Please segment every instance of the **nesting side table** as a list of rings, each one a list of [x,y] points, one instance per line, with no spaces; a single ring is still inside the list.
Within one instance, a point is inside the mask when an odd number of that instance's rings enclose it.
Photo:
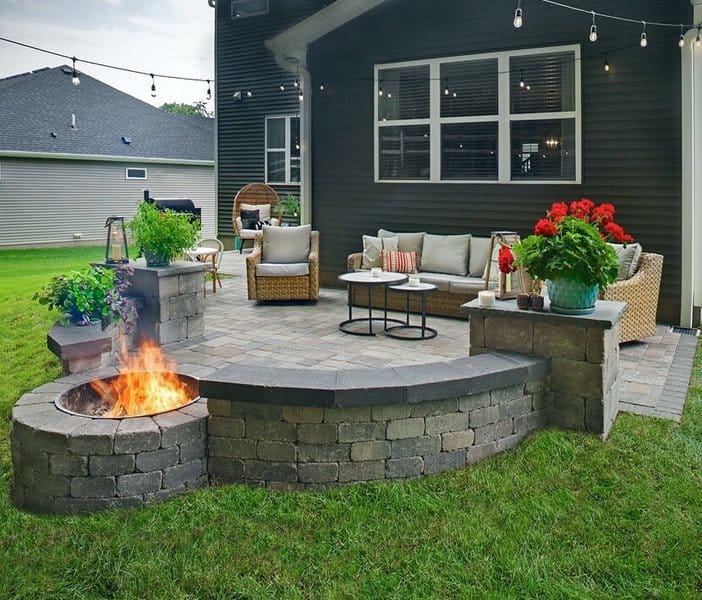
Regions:
[[[396,325],[390,327],[386,327],[386,335],[393,338],[409,340],[421,340],[433,338],[437,336],[437,330],[426,326],[426,297],[437,290],[437,286],[432,284],[421,282],[415,285],[405,283],[398,285],[391,285],[388,289],[406,294],[406,320],[404,324]],[[410,324],[410,294],[420,295],[421,301],[421,325],[414,325]]]

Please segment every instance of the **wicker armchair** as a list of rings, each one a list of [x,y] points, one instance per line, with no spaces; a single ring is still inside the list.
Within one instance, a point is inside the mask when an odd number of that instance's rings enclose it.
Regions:
[[[254,240],[261,230],[249,229],[245,228],[240,217],[241,205],[245,204],[258,206],[259,205],[270,205],[270,221],[272,225],[280,225],[281,219],[277,207],[279,200],[277,193],[270,186],[260,183],[252,183],[245,186],[239,191],[235,197],[232,218],[234,231],[240,240],[240,253],[242,252],[245,240]]]
[[[663,256],[659,254],[647,253],[642,253],[636,274],[629,279],[617,282],[607,287],[602,295],[602,299],[626,302],[628,306],[621,323],[620,343],[650,337],[655,335],[656,317],[663,262]]]
[[[253,252],[246,259],[248,299],[260,301],[273,300],[319,300],[319,231],[309,231],[309,252],[307,263],[262,263],[264,240],[269,228],[265,227],[255,239]],[[280,234],[285,235],[300,228],[276,228]]]

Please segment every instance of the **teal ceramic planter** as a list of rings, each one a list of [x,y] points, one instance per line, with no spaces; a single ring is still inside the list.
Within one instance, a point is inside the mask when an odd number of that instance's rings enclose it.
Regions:
[[[574,314],[579,315],[590,314],[594,312],[599,289],[598,284],[591,285],[559,279],[560,280],[547,280],[547,286],[550,302],[550,307],[552,312],[563,314]]]
[[[147,267],[165,267],[170,264],[170,260],[160,254],[149,251],[144,249],[144,254],[146,261]]]

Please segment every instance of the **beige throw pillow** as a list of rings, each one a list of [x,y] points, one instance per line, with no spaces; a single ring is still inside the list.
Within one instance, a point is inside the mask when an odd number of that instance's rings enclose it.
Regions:
[[[472,236],[470,243],[469,270],[469,275],[472,277],[483,277],[488,260],[490,251],[490,238]]]
[[[621,244],[610,244],[616,251],[619,263],[619,272],[617,280],[620,281],[629,279],[637,272],[642,250],[642,246],[638,243],[632,243],[625,246]]]
[[[427,234],[424,236],[422,260],[420,271],[453,274],[463,276],[467,274],[469,249],[471,234],[461,235],[437,235]]]
[[[361,268],[368,269],[378,267],[382,267],[382,250],[394,251],[398,251],[398,237],[393,237],[383,238],[363,235],[363,255]]]
[[[280,227],[263,225],[262,263],[288,264],[309,262],[311,224],[295,227]]]

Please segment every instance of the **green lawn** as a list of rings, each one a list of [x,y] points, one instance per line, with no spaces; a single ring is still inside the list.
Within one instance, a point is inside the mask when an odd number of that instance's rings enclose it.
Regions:
[[[9,496],[11,481],[9,419],[12,404],[23,393],[60,375],[59,363],[45,348],[45,335],[54,317],[30,298],[52,275],[83,267],[102,256],[100,248],[0,252],[0,598],[58,599],[111,598],[469,598],[700,598],[702,594],[702,352],[699,348],[683,424],[620,414],[608,441],[570,432],[545,431],[531,437],[517,449],[461,471],[404,483],[360,485],[317,493],[284,493],[234,486],[201,490],[159,505],[86,517],[35,516],[14,509]]]

